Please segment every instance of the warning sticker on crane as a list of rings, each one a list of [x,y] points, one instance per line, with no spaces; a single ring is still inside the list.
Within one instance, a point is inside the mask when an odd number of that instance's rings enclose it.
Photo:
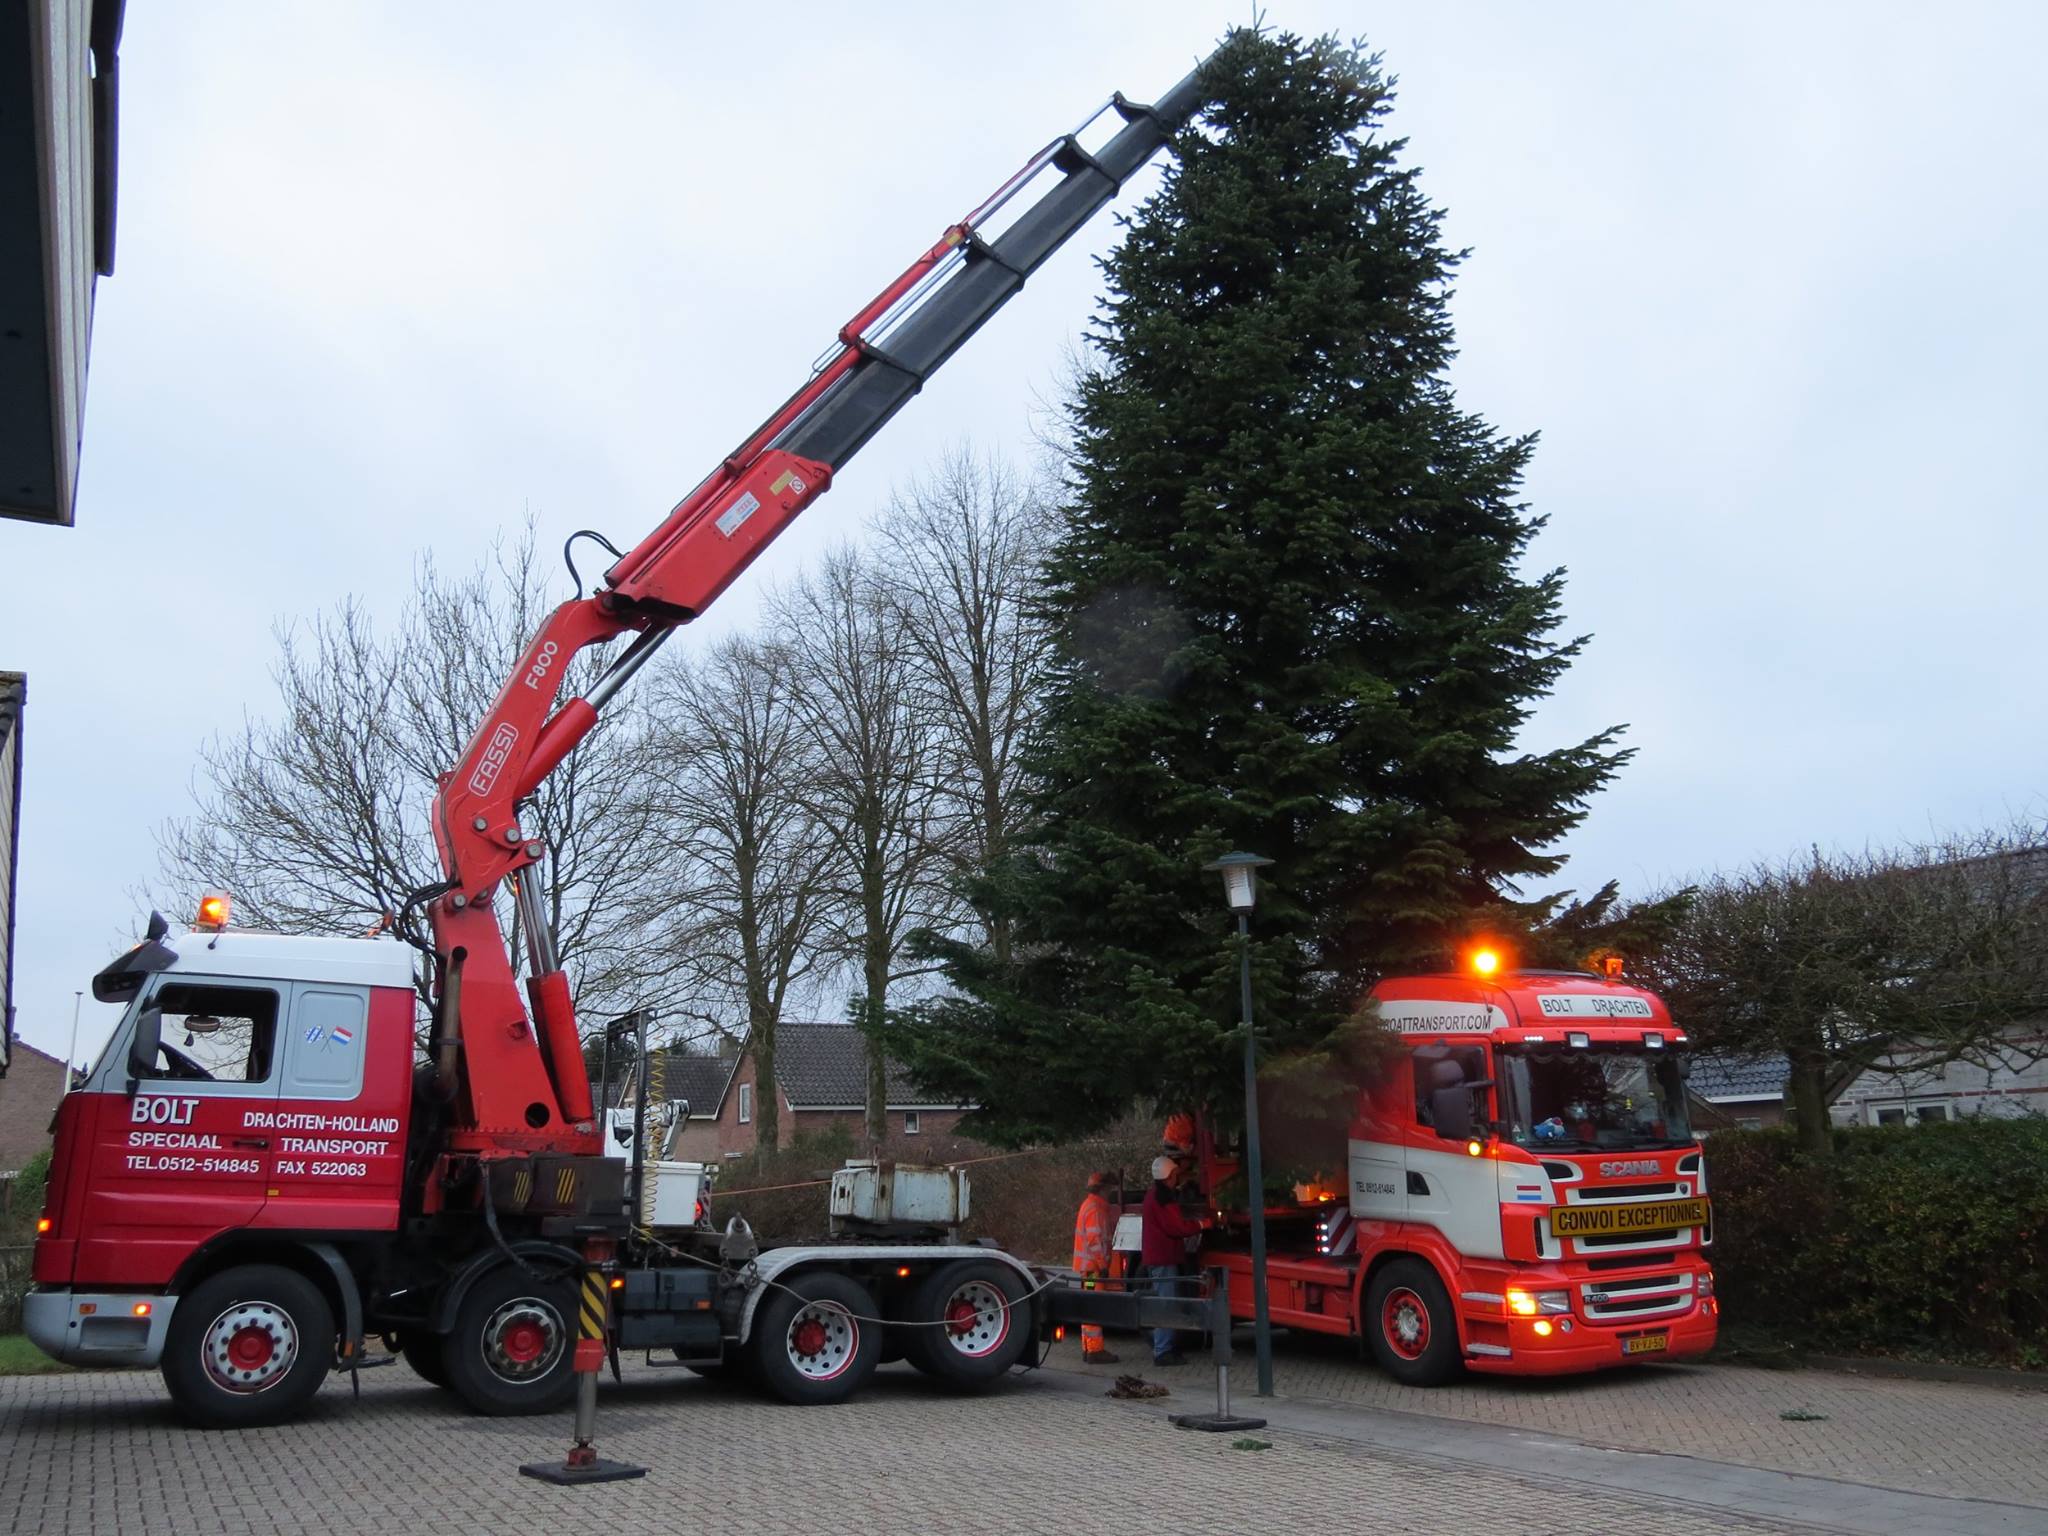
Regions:
[[[743,492],[741,496],[724,512],[717,518],[715,525],[722,534],[729,538],[759,509],[760,501],[750,492]]]

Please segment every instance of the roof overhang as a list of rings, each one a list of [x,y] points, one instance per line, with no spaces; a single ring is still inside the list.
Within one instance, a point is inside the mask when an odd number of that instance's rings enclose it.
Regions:
[[[0,516],[64,526],[72,524],[95,281],[114,269],[118,70],[116,60],[125,0],[26,0],[0,8],[0,125]]]

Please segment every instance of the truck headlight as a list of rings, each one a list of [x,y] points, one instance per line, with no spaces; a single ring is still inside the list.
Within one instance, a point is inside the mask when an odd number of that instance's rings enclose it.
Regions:
[[[1571,1309],[1569,1292],[1561,1290],[1550,1290],[1533,1293],[1519,1288],[1509,1288],[1506,1293],[1506,1303],[1510,1312],[1519,1316],[1535,1316],[1539,1314],[1568,1314]]]

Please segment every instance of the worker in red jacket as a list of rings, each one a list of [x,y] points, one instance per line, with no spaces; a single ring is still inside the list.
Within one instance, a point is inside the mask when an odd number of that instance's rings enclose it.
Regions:
[[[1191,1218],[1182,1212],[1173,1183],[1179,1171],[1173,1158],[1162,1156],[1153,1161],[1153,1181],[1142,1204],[1142,1260],[1157,1296],[1175,1296],[1188,1251],[1189,1240],[1199,1235],[1209,1224],[1206,1218]],[[1180,1365],[1185,1360],[1176,1347],[1176,1332],[1169,1328],[1156,1328],[1152,1336],[1154,1364],[1159,1366]]]
[[[1089,1176],[1086,1192],[1077,1213],[1074,1235],[1072,1267],[1087,1289],[1094,1289],[1108,1272],[1116,1218],[1106,1192],[1116,1180],[1109,1171],[1096,1171]],[[1084,1324],[1081,1332],[1084,1364],[1116,1364],[1119,1357],[1105,1348],[1102,1328],[1096,1324]]]

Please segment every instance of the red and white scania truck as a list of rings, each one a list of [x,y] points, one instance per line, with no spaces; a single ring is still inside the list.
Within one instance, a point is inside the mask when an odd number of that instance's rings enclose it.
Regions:
[[[585,1406],[607,1349],[661,1349],[704,1368],[738,1363],[794,1402],[844,1398],[891,1352],[957,1383],[993,1379],[1023,1355],[1041,1283],[1012,1256],[917,1231],[898,1169],[847,1169],[845,1242],[756,1253],[748,1233],[707,1234],[689,1223],[694,1198],[666,1202],[662,1167],[629,1194],[625,1161],[607,1156],[566,977],[545,918],[542,844],[522,821],[522,807],[669,633],[699,615],[968,338],[1191,117],[1202,95],[1194,72],[1150,107],[1116,96],[1076,131],[1056,138],[854,316],[809,379],[638,544],[543,623],[436,796],[432,828],[444,878],[411,894],[395,917],[399,938],[318,938],[234,931],[219,908],[185,936],[155,918],[145,939],[94,978],[95,997],[128,1005],[102,1060],[57,1112],[54,1161],[25,1310],[26,1332],[51,1355],[80,1364],[158,1366],[187,1417],[212,1425],[270,1423],[297,1410],[334,1366],[360,1362],[366,1333],[394,1339],[414,1367],[485,1413],[531,1412],[561,1406],[580,1374],[578,1454],[590,1461]],[[614,639],[627,642],[585,697],[557,700],[571,658]],[[530,964],[521,985],[500,923],[501,896],[517,903]],[[415,1061],[415,1005],[424,995],[432,1015],[423,1061]]]
[[[1267,1210],[1269,1307],[1273,1325],[1361,1339],[1391,1376],[1411,1384],[1439,1384],[1462,1368],[1501,1374],[1559,1374],[1699,1355],[1713,1347],[1717,1328],[1705,1159],[1688,1121],[1685,1088],[1687,1039],[1656,995],[1614,977],[1577,972],[1500,970],[1497,951],[1481,950],[1470,973],[1390,978],[1374,989],[1380,1022],[1398,1037],[1398,1050],[1355,1106],[1346,1147],[1322,1176]],[[1198,1255],[1201,1266],[1230,1270],[1233,1315],[1252,1316],[1251,1256],[1244,1213],[1224,1210]],[[1196,1184],[1207,1198],[1240,1174],[1239,1153],[1199,1127]]]

